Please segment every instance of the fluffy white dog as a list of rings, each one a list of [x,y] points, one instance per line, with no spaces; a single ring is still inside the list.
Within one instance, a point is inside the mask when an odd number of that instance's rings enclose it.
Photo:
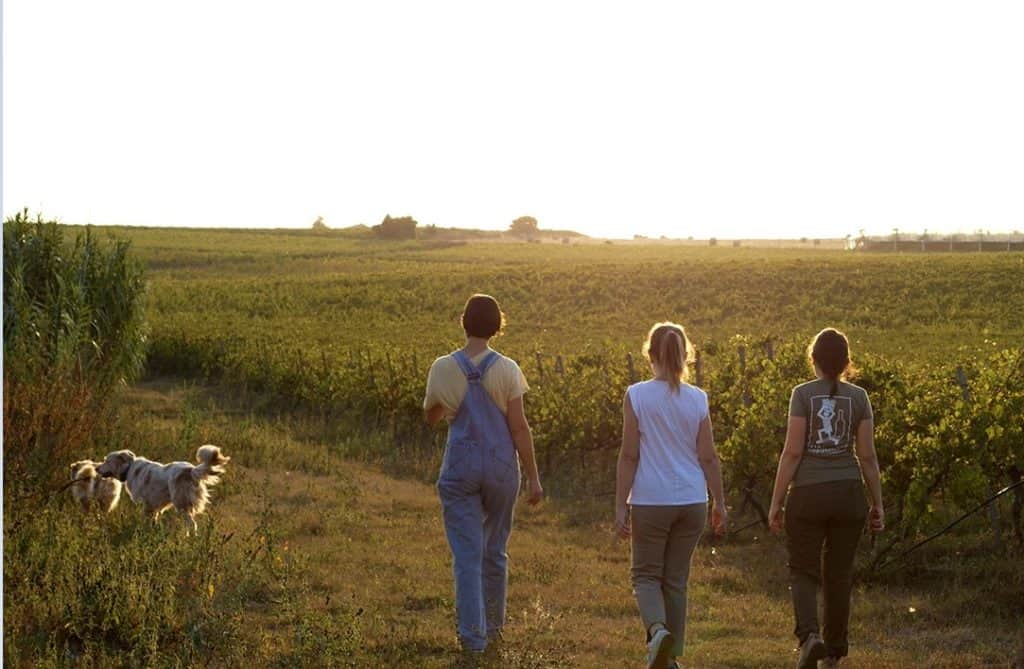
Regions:
[[[120,480],[109,478],[103,478],[96,469],[101,463],[89,460],[84,460],[70,464],[71,489],[72,495],[80,504],[85,511],[94,507],[106,513],[111,512],[117,505],[121,496],[122,484]]]
[[[143,505],[145,512],[155,519],[164,511],[172,506],[179,512],[189,531],[196,533],[195,516],[202,513],[209,501],[208,487],[219,482],[218,475],[224,473],[224,466],[231,459],[223,454],[218,446],[203,445],[196,452],[197,465],[187,462],[158,463],[136,455],[130,450],[115,451],[108,455],[96,471],[103,477],[113,477],[125,483],[129,495],[134,502]]]

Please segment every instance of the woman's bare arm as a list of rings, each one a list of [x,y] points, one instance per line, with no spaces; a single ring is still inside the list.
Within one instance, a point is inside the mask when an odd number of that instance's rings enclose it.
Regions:
[[[699,461],[711,492],[713,502],[711,519],[713,528],[716,534],[723,534],[726,528],[727,520],[727,514],[724,496],[724,488],[720,460],[714,445],[712,423],[709,415],[701,421],[697,439],[697,452]]]
[[[805,437],[807,426],[807,419],[803,417],[789,416],[786,439],[783,451],[780,455],[777,470],[769,514],[769,524],[771,529],[777,532],[783,529],[782,504],[787,492],[789,485],[794,477],[803,455]]]
[[[863,478],[868,488],[871,499],[870,520],[872,531],[878,532],[884,529],[884,511],[880,478],[880,470],[873,438],[873,418],[866,418],[861,420],[857,428],[856,447],[856,454]]]
[[[442,419],[444,415],[444,407],[440,404],[435,404],[424,412],[426,422],[432,427],[437,425]]]
[[[616,470],[616,492],[615,497],[616,531],[621,538],[628,538],[631,532],[630,528],[628,507],[626,502],[633,484],[639,461],[639,444],[640,438],[639,425],[627,391],[624,397],[623,404],[623,417],[622,440]]]
[[[525,413],[523,396],[522,395],[509,401],[507,411],[507,420],[514,444],[527,479],[527,502],[532,505],[537,504],[543,498],[543,490],[540,481],[531,431]]]

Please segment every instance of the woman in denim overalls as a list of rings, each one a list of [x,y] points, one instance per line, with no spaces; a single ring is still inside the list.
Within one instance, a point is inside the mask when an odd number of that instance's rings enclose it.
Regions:
[[[488,644],[499,640],[505,615],[507,576],[507,546],[520,482],[520,462],[526,471],[528,503],[537,504],[543,495],[536,464],[531,434],[523,409],[523,393],[528,387],[516,363],[488,348],[489,340],[501,331],[504,318],[494,297],[474,294],[467,303],[461,320],[467,337],[465,348],[436,360],[430,370],[424,407],[428,422],[435,424],[447,415],[450,421],[446,448],[437,485],[442,505],[446,534],[453,555],[458,636],[463,649],[471,653],[482,652]]]

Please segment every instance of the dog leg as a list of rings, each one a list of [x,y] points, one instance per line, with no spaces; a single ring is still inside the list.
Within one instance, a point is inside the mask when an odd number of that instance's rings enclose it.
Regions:
[[[190,512],[186,510],[178,510],[186,530],[186,536],[197,536],[197,525],[194,518]]]

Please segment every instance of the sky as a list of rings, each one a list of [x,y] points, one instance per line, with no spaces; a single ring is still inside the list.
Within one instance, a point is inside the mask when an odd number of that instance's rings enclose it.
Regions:
[[[386,215],[411,215],[421,224],[504,230],[518,216],[534,215],[542,228],[571,229],[601,237],[661,236],[707,238],[841,237],[857,233],[1011,231],[1024,225],[1024,2],[874,1],[578,2],[521,0],[517,2],[307,2],[6,0],[3,4],[3,213],[27,209],[69,223],[236,227],[307,227],[320,215],[330,227],[377,223]]]

